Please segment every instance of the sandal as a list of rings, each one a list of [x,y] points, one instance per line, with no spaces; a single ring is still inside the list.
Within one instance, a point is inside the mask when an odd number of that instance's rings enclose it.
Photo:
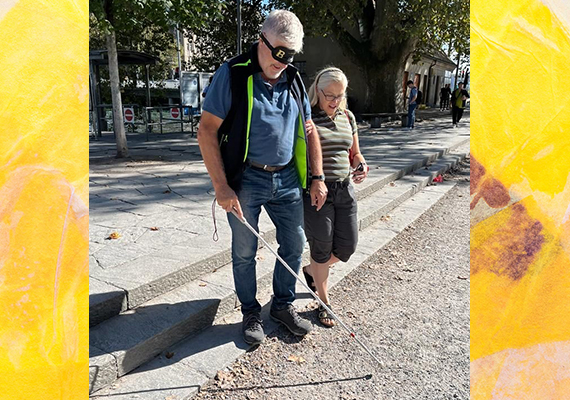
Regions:
[[[312,291],[316,293],[316,285],[315,285],[313,277],[309,274],[306,271],[305,267],[303,267],[302,270],[307,284]]]
[[[322,305],[319,305],[318,312],[318,316],[320,323],[326,327],[332,327],[336,325],[336,323],[334,319],[327,311]],[[327,303],[327,307],[332,310],[332,308],[329,303],[328,305]],[[328,320],[330,322],[324,322]]]

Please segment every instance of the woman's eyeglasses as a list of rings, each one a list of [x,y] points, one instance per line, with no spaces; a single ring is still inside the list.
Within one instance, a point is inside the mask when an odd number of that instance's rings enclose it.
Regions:
[[[321,88],[320,92],[321,91],[327,101],[329,101],[342,100],[346,98],[346,94],[339,95],[339,96],[330,95],[326,94]]]

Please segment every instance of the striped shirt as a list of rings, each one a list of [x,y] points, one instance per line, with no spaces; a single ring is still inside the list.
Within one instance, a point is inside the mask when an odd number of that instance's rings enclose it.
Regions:
[[[350,169],[348,154],[353,142],[353,135],[357,133],[357,128],[354,115],[348,110],[344,111],[338,110],[332,118],[328,116],[325,112],[318,108],[312,110],[312,118],[317,128],[320,140],[322,150],[324,174],[327,182],[342,181],[349,177]]]

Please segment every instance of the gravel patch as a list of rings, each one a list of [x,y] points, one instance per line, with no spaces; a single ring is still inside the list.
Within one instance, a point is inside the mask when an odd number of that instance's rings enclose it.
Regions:
[[[359,338],[370,347],[383,363],[380,367],[340,326],[330,329],[319,326],[316,316],[316,302],[301,310],[301,315],[312,320],[316,329],[300,340],[281,327],[268,336],[263,344],[247,353],[209,382],[194,399],[200,400],[305,399],[318,400],[341,399],[469,399],[469,166],[468,162],[443,178],[456,181],[457,185],[443,198],[385,247],[349,275],[331,291],[331,303],[341,319],[354,329]]]

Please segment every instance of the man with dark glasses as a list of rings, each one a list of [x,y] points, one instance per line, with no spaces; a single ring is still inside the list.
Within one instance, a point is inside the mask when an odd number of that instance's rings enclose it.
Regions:
[[[226,62],[216,71],[205,100],[198,135],[198,139],[203,158],[214,187],[218,204],[228,212],[228,219],[232,232],[232,258],[235,289],[241,304],[243,316],[242,332],[246,343],[253,345],[262,342],[264,338],[263,325],[260,314],[261,306],[256,297],[256,266],[257,238],[230,212],[234,210],[257,229],[262,206],[266,211],[276,228],[276,237],[279,247],[278,253],[293,270],[299,272],[304,243],[302,189],[310,190],[311,202],[320,209],[326,200],[327,190],[324,180],[320,143],[311,115],[310,104],[299,74],[291,63],[295,54],[302,50],[303,28],[297,17],[289,11],[277,10],[270,13],[262,27],[260,39],[249,51]],[[302,336],[312,330],[310,322],[300,318],[292,304],[295,299],[295,279],[277,259],[273,275],[273,296],[270,312],[271,318],[283,324],[295,335]]]
[[[292,63],[296,51],[281,46],[274,48],[270,43],[265,36],[263,31],[260,36],[264,44],[268,47],[271,52],[273,58],[278,61],[284,64],[288,64]]]

